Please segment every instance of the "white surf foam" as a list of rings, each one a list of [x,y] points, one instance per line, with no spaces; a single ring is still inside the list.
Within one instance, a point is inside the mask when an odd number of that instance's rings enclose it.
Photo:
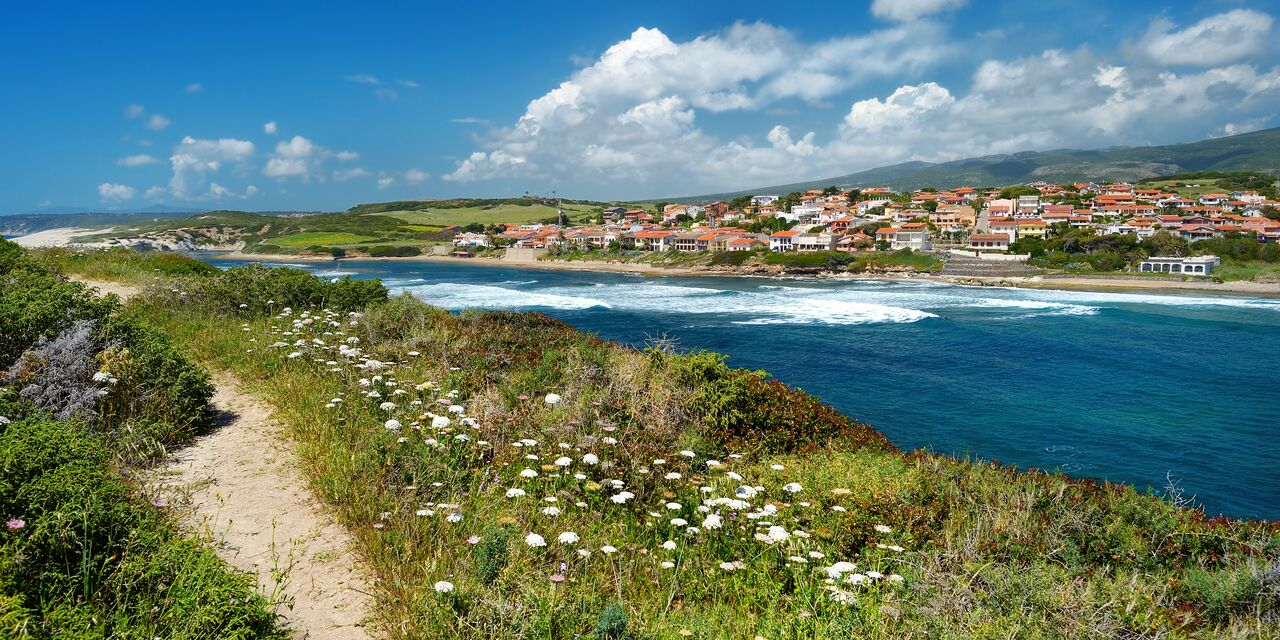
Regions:
[[[447,283],[405,287],[403,290],[428,303],[455,310],[470,308],[496,309],[543,308],[578,310],[597,307],[612,308],[609,304],[593,298],[529,291],[523,291],[495,286]]]

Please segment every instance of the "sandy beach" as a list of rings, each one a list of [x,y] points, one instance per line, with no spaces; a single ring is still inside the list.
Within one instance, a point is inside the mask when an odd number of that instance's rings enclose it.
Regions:
[[[25,248],[31,248],[65,246],[70,244],[73,237],[87,233],[101,230],[82,228],[67,227],[51,229],[13,238],[12,241]]]

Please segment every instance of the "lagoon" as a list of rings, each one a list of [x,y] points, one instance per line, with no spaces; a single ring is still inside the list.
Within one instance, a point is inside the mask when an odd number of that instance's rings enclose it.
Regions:
[[[293,264],[323,276],[378,277],[394,291],[408,292],[429,303],[454,310],[472,307],[540,311],[611,340],[639,347],[660,336],[675,339],[681,349],[709,349],[729,355],[733,366],[766,370],[785,383],[805,389],[852,416],[874,425],[902,449],[926,448],[938,452],[1127,483],[1161,492],[1172,479],[1211,515],[1280,519],[1280,365],[1280,300],[1204,294],[1062,291],[968,287],[920,281],[820,280],[713,277],[648,277],[639,275],[403,261]],[[202,256],[220,267],[243,263]]]

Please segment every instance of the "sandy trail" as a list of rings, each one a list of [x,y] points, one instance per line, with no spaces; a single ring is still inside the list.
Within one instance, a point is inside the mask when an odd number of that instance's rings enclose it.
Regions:
[[[211,536],[216,553],[231,565],[256,576],[261,593],[283,604],[278,610],[286,627],[300,640],[357,640],[370,637],[364,625],[373,603],[360,559],[353,552],[349,532],[325,515],[306,484],[292,442],[270,418],[270,411],[252,395],[240,391],[238,382],[228,374],[214,374],[215,394],[211,402],[217,419],[216,429],[176,453],[151,478],[154,491],[178,507],[188,528]],[[103,294],[114,293],[126,300],[141,291],[135,286],[77,278]]]
[[[250,395],[238,391],[236,379],[220,373],[214,379],[217,390],[211,403],[221,418],[215,431],[174,454],[158,479],[162,492],[190,505],[185,524],[212,536],[216,552],[233,566],[257,576],[262,593],[287,602],[279,609],[284,621],[296,638],[312,640],[368,638],[364,623],[371,606],[367,583],[360,571],[360,561],[351,551],[351,538],[344,528],[325,515],[303,480],[291,441],[270,418],[266,407]]]

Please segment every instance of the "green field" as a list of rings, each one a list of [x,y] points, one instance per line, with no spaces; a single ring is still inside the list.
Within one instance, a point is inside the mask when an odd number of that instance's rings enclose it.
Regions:
[[[342,232],[304,232],[272,239],[272,244],[287,247],[306,247],[316,245],[343,245],[356,244],[378,239],[376,237]]]
[[[506,223],[525,224],[556,218],[558,212],[554,207],[538,204],[526,206],[506,204],[487,207],[474,207],[442,208],[406,211],[396,211],[379,214],[396,218],[415,225],[428,225],[440,227],[453,225],[464,226],[475,223],[486,224]],[[566,204],[565,209],[572,222],[585,222],[597,208],[589,205],[578,205]]]

